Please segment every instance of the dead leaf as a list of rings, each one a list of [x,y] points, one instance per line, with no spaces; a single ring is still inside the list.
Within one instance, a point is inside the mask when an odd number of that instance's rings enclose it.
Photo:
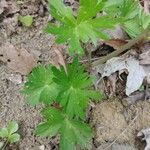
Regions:
[[[63,51],[64,47],[62,46],[54,46],[56,45],[52,46],[52,48],[53,48],[56,55],[55,56],[52,60],[51,63],[58,68],[60,67],[60,65],[64,67],[64,68],[67,73],[66,65],[63,54]]]
[[[135,92],[131,95],[130,96],[123,99],[122,98],[122,103],[126,106],[133,104],[137,101],[142,100],[146,99],[145,98],[145,93],[148,100],[150,97],[150,90],[147,90],[146,94],[145,91],[139,91]]]
[[[127,41],[119,39],[113,39],[109,40],[104,42],[104,43],[114,48],[115,49],[117,49],[124,45],[128,43]]]
[[[150,50],[148,51],[147,51],[141,54],[140,57],[141,61],[140,59],[140,64],[145,65],[150,65]]]
[[[0,49],[0,60],[8,64],[6,65],[15,72],[17,72],[23,75],[26,75],[31,72],[32,68],[36,66],[37,63],[36,62],[33,56],[24,49],[16,49],[18,48],[9,43],[5,43]]]
[[[114,30],[107,30],[106,32],[111,38],[112,39],[119,39],[123,40],[128,39],[128,37],[126,33],[124,31],[121,26],[117,26]]]
[[[139,64],[139,60],[138,60],[132,56],[128,57],[115,57],[107,61],[105,66],[103,70],[102,77],[108,77],[112,74],[118,71],[127,70],[128,72],[126,87],[126,95],[128,95],[128,96],[135,91],[137,91],[141,86],[145,77],[149,77],[150,75],[150,66],[143,66]]]
[[[138,138],[141,138],[142,141],[145,140],[147,145],[146,146],[144,150],[150,150],[150,128],[146,128],[148,129],[142,129],[137,135]]]

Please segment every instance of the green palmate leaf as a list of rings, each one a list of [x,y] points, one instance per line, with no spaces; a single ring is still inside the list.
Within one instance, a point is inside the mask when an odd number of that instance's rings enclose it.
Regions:
[[[7,127],[1,129],[0,132],[0,137],[2,138],[6,138],[7,141],[11,143],[15,143],[15,142],[19,141],[20,137],[20,135],[16,133],[14,133],[18,130],[18,126],[17,122],[13,121],[12,121],[8,123]]]
[[[80,6],[77,13],[77,21],[80,22],[85,21],[96,16],[98,12],[100,12],[104,6],[106,1],[107,0],[80,0]]]
[[[20,135],[16,133],[13,134],[8,137],[9,142],[12,143],[18,142],[20,139]]]
[[[58,89],[56,84],[54,83],[52,79],[53,79],[53,74],[51,70],[51,66],[50,65],[46,67],[42,66],[39,66],[33,69],[32,73],[28,76],[28,80],[25,85],[23,92],[26,96],[29,103],[34,106],[35,105],[39,103],[40,102],[44,102],[42,103],[48,104],[52,103],[56,98],[58,93]]]
[[[29,15],[25,16],[19,16],[19,20],[24,26],[29,27],[32,25],[33,21],[33,17]]]
[[[68,65],[67,70],[67,75],[63,67],[59,70],[60,69],[53,68],[53,72],[55,76],[54,79],[55,83],[57,83],[58,84],[60,88],[60,92],[57,98],[58,101],[64,109],[67,114],[72,118],[75,116],[79,117],[83,119],[85,115],[85,110],[88,103],[89,99],[98,99],[100,98],[100,94],[98,91],[94,91],[90,89],[92,82],[91,77],[90,79],[88,75],[85,71],[84,73],[84,68],[83,66],[79,64],[77,60],[76,61],[75,59],[73,63]]]
[[[144,29],[148,28],[149,25],[150,27],[150,15],[145,13],[144,10],[141,10],[139,14],[139,23],[142,27]]]
[[[4,128],[0,129],[0,137],[3,138],[7,137],[9,133],[8,132],[7,128]]]
[[[81,42],[85,43],[89,41],[90,40],[96,45],[97,40],[101,38],[101,39],[105,39],[108,38],[106,34],[102,31],[108,27],[111,28],[115,26],[115,25],[119,23],[119,20],[110,18],[107,16],[105,16],[105,20],[103,17],[95,18],[98,12],[99,13],[105,5],[106,0],[80,0],[80,6],[77,12],[77,16],[73,16],[72,10],[68,7],[67,7],[63,4],[62,0],[58,0],[54,1],[49,0],[49,4],[50,12],[53,17],[59,21],[60,22],[56,25],[52,24],[48,24],[45,30],[48,34],[49,33],[56,35],[56,42],[60,44],[61,43],[67,42],[69,45],[69,51],[70,53],[74,53],[83,54],[83,50],[81,46]]]
[[[13,122],[8,123],[7,129],[9,134],[11,134],[17,131],[18,129],[18,125],[15,121],[11,121]]]
[[[77,121],[73,119],[69,119],[66,115],[66,114],[59,110],[52,108],[47,108],[43,110],[42,113],[46,121],[40,124],[39,124],[35,131],[36,134],[40,136],[44,136],[51,137],[57,135],[55,134],[60,134],[60,150],[74,150],[76,149],[76,145],[80,145],[83,148],[90,148],[90,144],[89,140],[90,140],[92,136],[91,129],[85,124],[81,122]]]

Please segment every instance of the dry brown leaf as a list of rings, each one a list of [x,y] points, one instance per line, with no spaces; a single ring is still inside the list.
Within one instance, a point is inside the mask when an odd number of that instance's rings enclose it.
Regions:
[[[55,67],[59,68],[60,66],[60,65],[64,67],[64,68],[67,73],[66,65],[63,54],[63,51],[64,47],[62,46],[54,46],[56,45],[52,46],[52,48],[53,48],[56,55],[55,56],[51,62]]]
[[[31,72],[32,68],[36,66],[37,64],[33,56],[24,49],[17,49],[16,47],[9,43],[7,43],[3,45],[0,49],[0,60],[8,64],[6,65],[15,72],[17,72],[23,75],[26,75]]]
[[[115,49],[117,49],[124,45],[128,43],[127,41],[119,39],[110,39],[112,40],[105,41],[105,45],[106,44],[114,48]]]

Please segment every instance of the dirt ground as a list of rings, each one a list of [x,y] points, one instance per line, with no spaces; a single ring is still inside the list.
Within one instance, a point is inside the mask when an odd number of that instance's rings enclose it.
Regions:
[[[91,119],[90,123],[93,128],[94,132],[94,138],[93,142],[94,146],[93,150],[104,144],[113,142],[121,133],[122,135],[117,139],[116,143],[127,144],[135,146],[139,150],[143,150],[145,143],[141,143],[141,141],[136,138],[137,133],[142,129],[150,127],[150,100],[144,101],[139,101],[132,105],[124,106],[119,98],[114,98],[103,101],[96,104],[92,111]],[[14,120],[19,123],[19,132],[21,136],[21,140],[15,145],[11,145],[8,149],[15,150],[40,150],[43,145],[45,146],[45,150],[54,150],[58,149],[58,139],[56,138],[52,139],[36,137],[33,133],[36,126],[41,120],[40,112],[41,106],[34,107],[28,106],[23,96],[20,92],[22,88],[25,81],[25,77],[18,74],[7,68],[6,64],[0,62],[0,127],[5,126],[9,121]],[[39,7],[41,7],[41,1],[30,1],[26,0],[24,4],[20,7],[20,10],[16,12],[9,16],[2,17],[0,20],[0,45],[6,42],[9,42],[21,48],[25,48],[29,52],[34,55],[34,56],[38,62],[45,64],[49,63],[53,56],[53,49],[51,48],[54,44],[54,37],[43,33],[43,28],[46,24],[49,18],[47,13],[43,14],[39,11]],[[29,14],[34,16],[34,20],[33,27],[28,28],[18,25],[13,25],[16,27],[10,27],[10,25],[7,21],[8,17],[12,18],[19,13],[23,15]],[[12,75],[16,77],[20,82],[18,85],[15,80],[9,80]],[[133,122],[130,126],[130,124],[133,120]]]

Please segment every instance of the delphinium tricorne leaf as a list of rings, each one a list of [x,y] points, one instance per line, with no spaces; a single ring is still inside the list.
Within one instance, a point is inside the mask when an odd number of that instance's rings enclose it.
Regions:
[[[102,10],[105,5],[106,0],[80,0],[80,4],[76,16],[74,16],[72,11],[71,8],[67,7],[63,4],[63,0],[49,0],[49,9],[50,13],[59,23],[53,24],[55,23],[49,23],[45,29],[46,32],[49,33],[56,35],[56,42],[58,43],[62,43],[67,42],[69,46],[69,52],[72,53],[79,53],[79,54],[83,53],[83,50],[81,46],[81,42],[85,43],[89,41],[90,40],[96,45],[97,40],[100,39],[107,39],[108,37],[106,33],[105,35],[104,29],[113,28],[116,24],[120,22],[120,19],[114,18],[113,19],[106,15],[104,16],[99,15],[99,17],[96,17],[98,13]]]
[[[98,91],[91,90],[92,82],[87,72],[85,72],[83,65],[82,65],[75,59],[71,65],[70,63],[67,67],[67,74],[62,66],[61,68],[62,69],[52,68],[54,76],[54,82],[58,85],[60,90],[57,100],[63,108],[66,113],[72,118],[75,116],[83,119],[85,116],[85,110],[87,106],[90,99],[99,99],[100,97],[100,92]]]
[[[60,140],[59,149],[62,150],[76,150],[76,145],[80,145],[82,149],[83,148],[89,149],[91,148],[90,144],[90,140],[92,136],[92,133],[90,127],[86,124],[81,122],[74,119],[70,119],[63,111],[50,107],[49,108],[45,108],[42,112],[42,114],[45,120],[37,126],[35,132],[38,136],[49,137],[51,138],[52,137],[58,134],[60,135]]]
[[[42,102],[46,104],[51,104],[56,98],[58,94],[58,90],[57,86],[53,81],[53,73],[50,65],[46,67],[41,65],[33,69],[31,74],[29,74],[27,78],[27,83],[26,81],[25,86],[23,92],[25,94],[26,94],[27,101],[33,106],[39,103],[40,102]]]
[[[106,3],[105,7],[105,11],[109,16],[116,17],[121,17],[123,19],[121,24],[124,29],[128,34],[131,37],[135,37],[141,33],[150,23],[150,15],[146,15],[143,10],[143,9],[140,5],[140,3],[136,0],[108,0]]]

